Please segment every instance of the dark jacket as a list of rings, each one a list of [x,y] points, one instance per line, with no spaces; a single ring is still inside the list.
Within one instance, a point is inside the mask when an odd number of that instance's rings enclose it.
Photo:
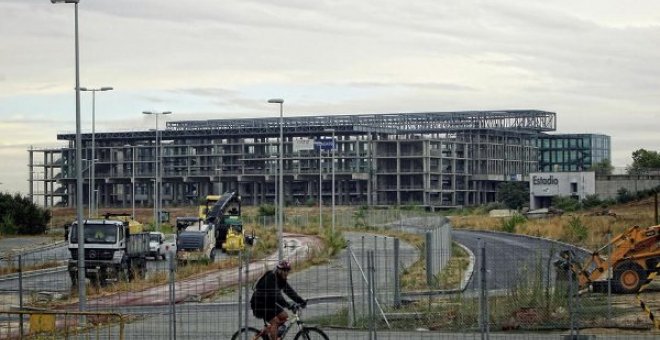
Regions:
[[[299,304],[304,304],[305,302],[287,282],[286,280],[278,276],[274,270],[265,273],[256,283],[250,302],[253,313],[255,317],[262,318],[268,321],[283,311],[283,308],[290,306],[282,294],[282,291],[294,301]]]

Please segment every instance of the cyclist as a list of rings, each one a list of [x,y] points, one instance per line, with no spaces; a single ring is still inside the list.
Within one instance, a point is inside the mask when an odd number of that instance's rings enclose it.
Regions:
[[[288,319],[288,315],[284,308],[286,305],[289,309],[304,308],[308,302],[300,297],[287,281],[288,274],[291,269],[290,263],[285,260],[281,260],[277,265],[275,269],[267,272],[259,279],[255,285],[253,294],[250,301],[251,308],[255,317],[262,319],[268,323],[268,332],[270,339],[278,339],[277,335],[279,326],[284,324]],[[282,291],[296,303],[289,304],[282,295]]]

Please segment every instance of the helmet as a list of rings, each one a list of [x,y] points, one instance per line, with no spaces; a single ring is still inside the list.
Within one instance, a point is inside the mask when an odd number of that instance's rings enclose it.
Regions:
[[[280,270],[286,271],[290,271],[291,269],[291,265],[289,261],[285,260],[281,260],[277,265],[276,268]]]

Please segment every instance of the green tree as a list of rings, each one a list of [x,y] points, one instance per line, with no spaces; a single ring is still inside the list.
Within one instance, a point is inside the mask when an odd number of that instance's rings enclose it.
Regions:
[[[9,234],[37,234],[45,232],[48,223],[49,223],[51,216],[50,210],[44,209],[36,205],[27,198],[17,194],[13,196],[9,194],[3,193],[0,196],[0,233]]]
[[[613,170],[613,167],[610,160],[608,159],[604,159],[603,161],[593,164],[592,169],[595,172],[596,176],[604,176],[611,175]]]
[[[660,154],[656,151],[651,151],[643,149],[638,149],[632,153],[633,164],[629,166],[627,170],[629,174],[638,174],[643,171],[649,169],[660,169]]]
[[[498,185],[496,193],[496,199],[501,202],[502,202],[510,209],[519,209],[529,203],[529,190],[528,183],[524,182],[503,182]]]

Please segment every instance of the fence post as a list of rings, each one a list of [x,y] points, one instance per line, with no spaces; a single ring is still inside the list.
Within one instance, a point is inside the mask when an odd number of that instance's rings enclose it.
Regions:
[[[611,285],[612,283],[612,279],[611,275],[612,271],[612,265],[611,261],[612,257],[611,250],[612,252],[611,239],[611,233],[609,230],[607,234],[608,254],[608,269],[607,278],[608,292],[607,302],[608,306],[607,321],[608,326],[611,326],[612,320],[612,295],[611,297],[612,289]],[[656,197],[657,199],[657,194]]]
[[[350,241],[348,241],[347,253],[347,267],[349,280],[348,281],[348,292],[349,296],[348,307],[348,327],[352,327],[354,325],[355,311],[355,301],[353,280],[352,271],[352,261],[351,256],[352,250]]]
[[[384,299],[381,299],[381,301],[387,301],[389,300],[388,296],[389,288],[388,281],[388,277],[387,273],[389,272],[388,269],[387,248],[387,236],[386,236],[384,237],[383,238],[383,249],[384,255],[383,255],[385,260],[384,265],[385,270],[384,271]]]
[[[569,324],[569,334],[571,339],[574,339],[574,319],[572,302],[573,296],[573,273],[571,272],[571,268],[570,264],[567,268],[568,282],[568,302]]]
[[[485,242],[479,238],[478,245],[479,243],[481,264],[480,267],[480,295],[479,293],[480,301],[480,316],[479,318],[480,322],[481,340],[489,339],[489,330],[488,305],[487,282],[486,259],[486,255]]]
[[[433,287],[433,259],[432,252],[433,248],[432,241],[432,232],[425,232],[425,242],[426,246],[425,248],[426,252],[425,256],[426,258],[426,276],[427,284],[429,288]]]
[[[243,307],[242,300],[242,293],[243,295],[242,289],[243,285],[242,284],[243,260],[244,262],[243,256],[243,252],[239,251],[238,257],[239,261],[238,266],[238,328],[240,331],[243,327],[242,308]]]
[[[19,290],[19,307],[22,312],[23,309],[23,293],[22,262],[22,256],[20,253],[18,256],[18,268]],[[24,329],[23,320],[24,322],[23,313],[19,314],[19,330],[20,338],[23,339],[24,335]]]
[[[249,277],[250,251],[248,250],[245,257],[245,297],[244,301],[245,305],[244,321],[244,327],[248,328],[248,323],[249,297],[248,299],[249,291]],[[244,332],[244,340],[248,340],[248,332]],[[239,292],[240,290],[240,284],[239,286]]]
[[[175,301],[176,297],[175,292],[175,260],[172,252],[168,252],[166,256],[168,260],[169,271],[170,305],[170,333],[169,340],[176,340],[176,316]]]
[[[365,300],[366,298],[366,284],[364,280],[361,280],[362,292],[361,297],[362,295],[362,315],[364,315],[366,310],[364,309],[366,309],[365,305],[367,301]],[[363,234],[361,237],[361,266],[364,270],[365,266],[365,260],[366,256],[365,251],[365,238]]]
[[[399,269],[400,263],[399,259],[400,241],[398,238],[394,238],[393,247],[394,245],[394,252],[393,267],[394,276],[393,280],[394,284],[394,299],[393,304],[395,308],[399,308],[401,304],[400,289]]]

